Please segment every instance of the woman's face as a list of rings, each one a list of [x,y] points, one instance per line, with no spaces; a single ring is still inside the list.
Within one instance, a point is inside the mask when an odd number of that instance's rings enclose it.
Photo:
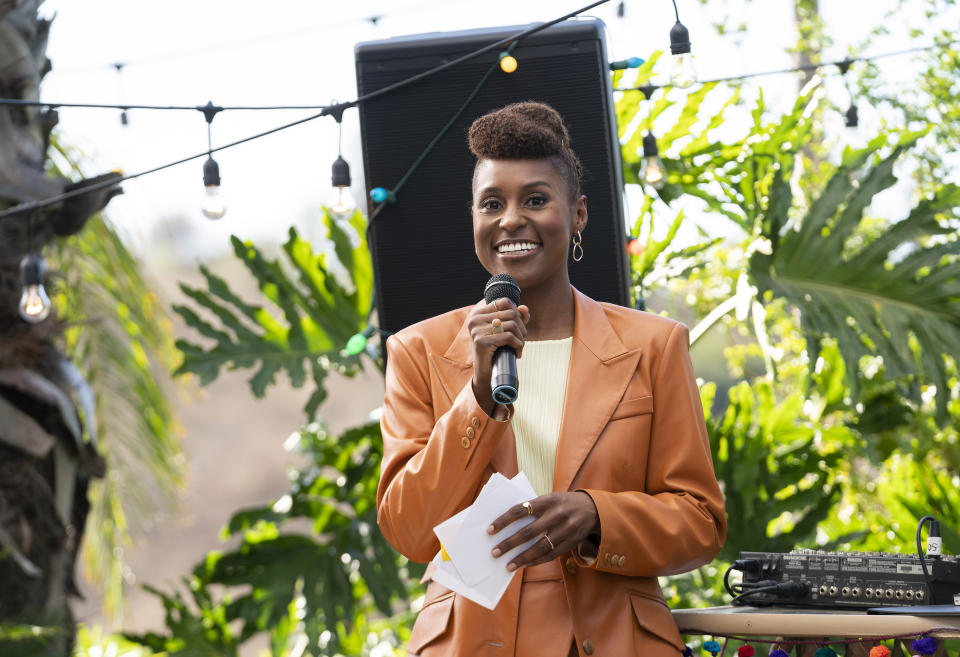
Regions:
[[[480,262],[490,274],[506,273],[514,277],[523,290],[533,289],[545,283],[556,282],[558,276],[568,282],[567,259],[572,235],[586,225],[586,196],[571,202],[566,181],[549,159],[513,160],[484,159],[478,163],[474,178],[472,215],[475,249]]]

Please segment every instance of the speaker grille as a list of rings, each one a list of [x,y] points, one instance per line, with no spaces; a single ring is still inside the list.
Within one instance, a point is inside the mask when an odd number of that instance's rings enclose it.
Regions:
[[[520,68],[511,75],[496,70],[468,107],[398,193],[397,203],[386,206],[372,224],[370,244],[373,255],[380,327],[392,333],[420,320],[480,300],[488,274],[479,263],[474,252],[470,209],[473,157],[466,144],[467,129],[475,118],[486,112],[516,101],[535,100],[548,103],[562,114],[571,133],[572,143],[586,170],[584,192],[588,198],[588,225],[583,234],[584,258],[580,263],[569,262],[572,285],[593,298],[625,305],[628,299],[622,195],[622,176],[601,22],[592,20],[558,25],[538,34],[514,49]],[[367,186],[392,188],[456,111],[498,56],[490,53],[360,105],[360,115]],[[356,46],[358,89],[362,96],[517,32],[523,28],[498,29],[410,37]]]

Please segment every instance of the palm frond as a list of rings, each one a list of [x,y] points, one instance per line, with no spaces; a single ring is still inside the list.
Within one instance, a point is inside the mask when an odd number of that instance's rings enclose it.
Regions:
[[[61,278],[55,303],[70,325],[65,334],[66,352],[79,374],[69,373],[89,437],[95,436],[88,428],[94,426],[98,448],[107,463],[105,478],[92,483],[89,494],[91,506],[84,543],[84,558],[91,578],[105,584],[104,601],[107,612],[119,619],[123,597],[124,550],[130,543],[130,530],[156,513],[157,507],[170,503],[174,491],[182,484],[183,464],[177,426],[170,403],[170,383],[166,374],[174,368],[173,328],[164,306],[143,275],[140,264],[107,221],[100,215],[91,218],[82,232],[57,245],[48,253],[53,268]],[[63,146],[55,137],[50,145],[58,155],[53,162],[72,169],[59,172],[68,177],[79,174],[82,155]]]

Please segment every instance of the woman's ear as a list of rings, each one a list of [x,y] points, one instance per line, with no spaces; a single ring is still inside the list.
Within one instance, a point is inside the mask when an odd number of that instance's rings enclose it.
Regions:
[[[584,230],[588,221],[588,215],[586,201],[587,203],[587,198],[585,195],[581,195],[577,201],[575,209],[574,228],[575,231],[580,231]]]

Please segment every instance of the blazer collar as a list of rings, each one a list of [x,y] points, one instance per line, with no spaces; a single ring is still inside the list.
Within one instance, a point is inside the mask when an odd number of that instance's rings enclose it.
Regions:
[[[609,322],[601,304],[573,288],[575,308],[573,340],[570,365],[555,466],[554,490],[567,490],[620,400],[640,357],[640,350],[627,348]],[[472,375],[472,349],[469,332],[464,323],[444,355],[432,357],[437,375],[451,404]],[[492,466],[509,478],[516,474],[516,455],[513,432],[508,429],[492,458]]]
[[[628,350],[610,323],[602,305],[575,290],[575,323],[569,370],[555,464],[553,490],[565,491],[571,488],[574,479],[613,413],[634,373],[641,354],[639,349]]]
[[[571,286],[574,296],[575,307],[574,322],[574,340],[581,342],[598,360],[605,362],[629,352],[609,323],[601,305]],[[472,349],[469,331],[464,323],[443,357],[453,362],[472,366]]]

